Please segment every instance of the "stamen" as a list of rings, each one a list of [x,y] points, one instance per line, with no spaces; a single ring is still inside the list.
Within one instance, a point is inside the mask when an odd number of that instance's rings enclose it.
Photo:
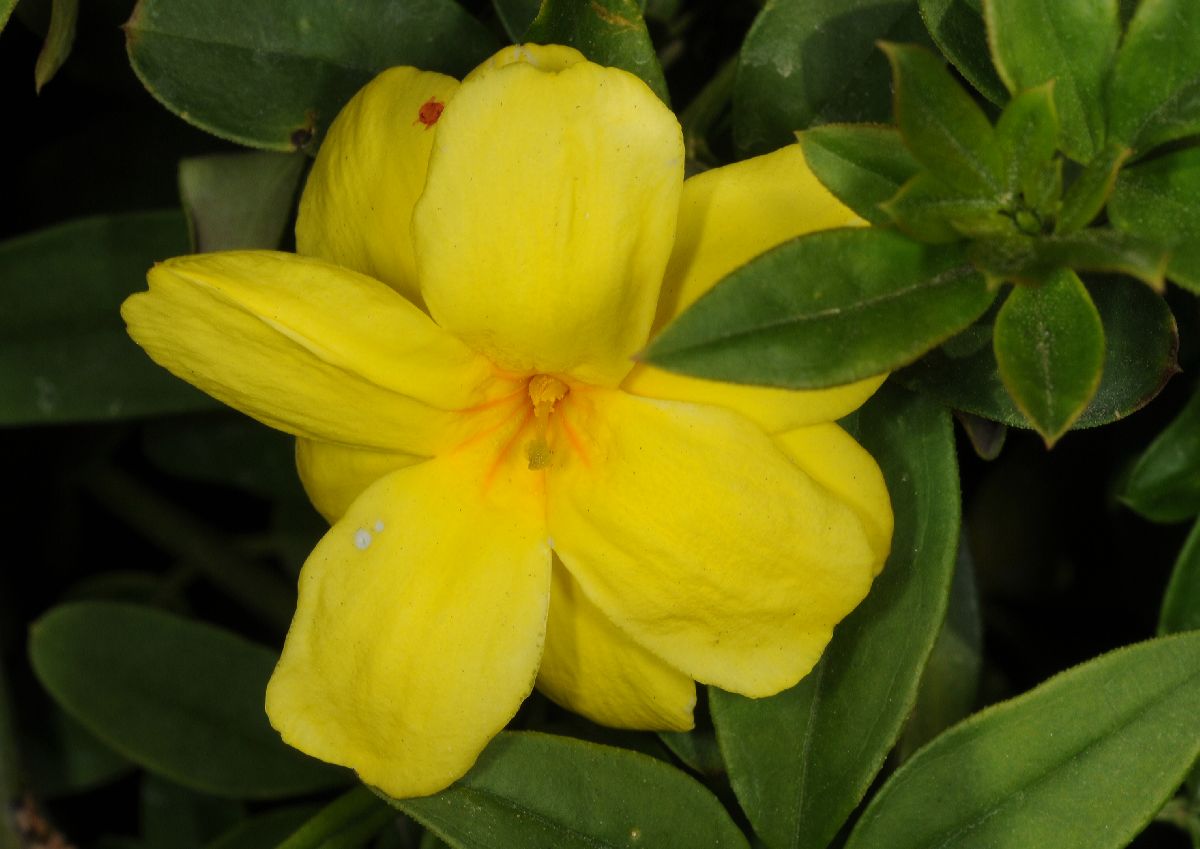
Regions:
[[[550,417],[553,413],[555,405],[569,393],[569,387],[562,381],[549,375],[539,374],[529,380],[528,393],[533,406],[536,432],[535,438],[525,445],[529,471],[538,471],[548,468],[552,462],[554,453],[547,440],[547,431]]]

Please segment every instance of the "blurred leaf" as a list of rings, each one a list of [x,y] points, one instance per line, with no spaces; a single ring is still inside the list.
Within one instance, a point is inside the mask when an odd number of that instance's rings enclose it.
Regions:
[[[8,21],[19,0],[0,0],[0,32],[2,32]],[[8,849],[2,842],[0,844],[0,849]]]
[[[265,849],[276,846],[283,841],[313,815],[314,809],[312,805],[292,805],[256,815],[235,825],[206,845],[205,849]]]
[[[456,848],[550,846],[556,849],[617,849],[631,846],[732,847],[747,849],[746,840],[714,796],[688,775],[658,760],[629,751],[563,737],[527,732],[506,732],[491,741],[467,776],[435,796],[390,801]]]
[[[188,219],[193,250],[197,252],[246,249],[274,249],[280,246],[305,161],[304,155],[253,151],[185,158],[179,164],[179,185],[182,204]]]
[[[145,273],[154,262],[188,251],[183,217],[175,212],[152,212],[82,219],[0,243],[0,287],[5,305],[0,320],[0,425],[35,424],[114,419],[213,408],[217,403],[153,363],[126,335],[118,308],[126,296],[145,288]]]
[[[21,753],[25,775],[31,788],[39,798],[51,799],[85,792],[110,782],[130,772],[134,767],[127,759],[99,740],[96,736],[40,692],[22,712],[23,731]]]
[[[941,181],[964,196],[998,200],[1003,192],[1003,167],[1002,154],[991,123],[977,103],[956,81],[940,58],[927,49],[908,45],[886,44],[881,46],[892,63],[895,119],[907,147],[917,161]]]
[[[750,699],[709,688],[710,705],[733,787],[758,836],[772,849],[824,849],[862,798],[900,732],[917,695],[921,672],[944,620],[958,542],[961,498],[950,415],[936,404],[887,383],[859,412],[857,437],[882,467],[897,518],[891,556],[864,602],[835,629],[833,639],[815,669],[795,687],[771,698]]]
[[[999,455],[1005,443],[1008,430],[1007,426],[961,410],[955,410],[955,416],[962,426],[977,456],[984,460],[989,461],[996,459]]]
[[[1200,629],[1200,519],[1198,519],[1185,542],[1176,562],[1163,601],[1157,632],[1162,635]],[[1200,477],[1200,465],[1195,470]]]
[[[905,761],[917,750],[951,726],[971,713],[977,696],[982,665],[982,624],[973,563],[965,544],[960,543],[946,616],[924,669],[916,701],[898,746],[900,758]]]
[[[888,230],[850,228],[809,234],[776,247],[728,275],[649,344],[644,357],[660,367],[714,379],[798,388],[814,388],[842,384],[890,370],[911,361],[977,319],[996,296],[967,263],[959,246],[924,246]]]
[[[1140,409],[1159,393],[1169,378],[1177,372],[1178,334],[1174,318],[1163,299],[1142,285],[1125,278],[1105,278],[1087,286],[1100,315],[1106,341],[1104,365],[1100,385],[1090,404],[1075,423],[1075,428],[1095,427],[1119,420]],[[1029,428],[1029,424],[1015,406],[1000,381],[992,345],[994,312],[902,373],[903,382],[951,407],[1014,427]]]
[[[1054,232],[1066,234],[1081,230],[1093,221],[1100,213],[1112,192],[1120,170],[1132,151],[1127,148],[1110,143],[1104,147],[1084,169],[1071,185],[1064,196]]]
[[[746,154],[764,153],[791,142],[795,131],[826,123],[866,121],[887,122],[891,114],[887,63],[876,47],[876,40],[922,41],[927,38],[914,0],[776,0],[764,4],[742,44],[734,93],[734,139],[739,149]]]
[[[313,815],[277,845],[277,849],[338,849],[358,845],[381,830],[397,816],[390,806],[364,786],[358,786],[345,793]]]
[[[895,128],[869,125],[831,125],[801,131],[797,136],[808,165],[826,188],[861,217],[875,225],[886,225],[892,219],[878,207],[897,193],[902,185],[916,174],[919,167]]]
[[[684,138],[685,152],[689,168],[695,163],[714,167],[721,164],[721,157],[713,152],[710,139],[719,128],[727,128],[731,104],[732,93],[737,69],[736,56],[726,60],[679,116]]]
[[[970,83],[991,102],[1001,105],[1008,99],[1008,95],[992,64],[987,39],[980,0],[918,0],[922,17],[933,39],[941,51]]]
[[[343,105],[381,70],[400,64],[462,77],[499,46],[487,29],[451,0],[411,0],[401,3],[379,0],[332,5],[322,0],[279,0],[267,3],[246,3],[239,0],[140,0],[125,28],[130,62],[145,86],[168,109],[199,128],[238,143],[277,151],[312,150]]]
[[[78,12],[78,0],[53,0],[49,27],[44,44],[37,58],[35,69],[35,89],[39,92],[54,76],[70,54],[74,42]]]
[[[1060,126],[1062,150],[1078,162],[1088,162],[1101,150],[1105,135],[1104,85],[1121,34],[1116,0],[984,0],[983,7],[994,64],[1001,78],[1012,94],[1053,80]]]
[[[349,778],[343,771],[315,761],[286,746],[269,725],[263,709],[263,694],[276,659],[274,652],[217,628],[137,606],[85,601],[56,607],[30,628],[30,655],[37,677],[59,703],[100,738],[147,769],[189,787],[223,797],[246,798],[276,798],[337,786]]]
[[[1169,240],[1174,246],[1166,274],[1175,282],[1200,294],[1200,147],[1189,147],[1123,170],[1119,174],[1107,211],[1114,225],[1122,231],[1143,237]]]
[[[705,776],[725,775],[726,769],[715,735],[710,731],[696,729],[688,732],[659,732],[658,737],[679,760],[696,772]]]
[[[1200,5],[1193,0],[1141,0],[1127,30],[1116,59],[1108,89],[1109,131],[1112,138],[1143,151],[1163,143],[1200,132],[1200,25]]]
[[[1136,277],[1157,291],[1164,287],[1164,276],[1170,257],[1169,249],[1164,242],[1106,228],[1091,228],[1086,230],[1044,237],[1013,236],[977,240],[970,248],[970,258],[981,271],[993,280],[1013,280],[1035,284],[1062,269],[1123,273]]]
[[[998,312],[994,328],[994,350],[1001,379],[1019,409],[1051,447],[1083,413],[1099,386],[1105,357],[1105,340],[1101,318],[1085,287],[1074,272],[1066,270],[1052,275],[1039,285],[1015,287]]]
[[[982,712],[936,739],[897,771],[872,800],[853,831],[846,849],[978,849],[986,846],[1055,847],[1059,849],[1118,849],[1127,845],[1176,789],[1200,753],[1196,719],[1200,712],[1200,633],[1159,639],[1112,652],[1059,675],[1026,694]]]
[[[644,21],[640,5],[634,0],[543,0],[539,13],[529,26],[522,40],[538,43],[555,43],[569,45],[579,50],[589,59],[599,64],[623,69],[641,78],[669,106],[670,99],[663,73]]]
[[[236,823],[244,816],[241,804],[233,800],[204,795],[148,773],[143,778],[141,784],[141,838],[147,849],[201,849],[207,841]]]
[[[1178,416],[1154,439],[1137,460],[1120,496],[1121,500],[1142,515],[1154,521],[1163,522],[1185,521],[1200,514],[1200,392],[1195,392]]]
[[[506,32],[514,43],[521,43],[525,41],[524,35],[528,30],[530,25],[537,16],[541,5],[541,0],[492,0],[492,4]]]

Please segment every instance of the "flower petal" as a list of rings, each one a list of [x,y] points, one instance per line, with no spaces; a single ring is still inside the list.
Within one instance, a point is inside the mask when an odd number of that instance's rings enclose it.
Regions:
[[[569,374],[587,382],[614,385],[630,369],[629,356],[645,342],[674,233],[683,166],[681,131],[675,118],[641,80],[626,72],[581,61],[566,66],[565,58],[528,44],[508,56],[511,61],[465,80],[439,122],[426,188],[412,217],[423,298],[436,321],[498,364],[513,371]],[[532,62],[541,56],[553,70],[542,70]]]
[[[545,648],[537,682],[538,689],[559,704],[598,723],[614,727],[650,730],[689,730],[694,726],[693,713],[696,701],[695,682],[633,642],[611,622],[585,595],[561,563],[554,567]]]
[[[301,574],[298,607],[282,655],[267,690],[267,713],[286,742],[316,757],[356,769],[362,780],[398,798],[439,792],[469,769],[484,746],[509,720],[532,689],[543,643],[551,564],[540,494],[503,478],[481,484],[481,458],[455,453],[391,473],[366,491],[314,549]]]
[[[665,277],[654,328],[656,332],[729,273],[775,245],[813,231],[864,223],[824,188],[808,168],[798,144],[689,178],[684,184],[676,242]],[[621,385],[628,392],[649,397],[718,405],[742,413],[773,433],[841,418],[861,405],[883,383],[883,375],[829,390],[795,391],[729,384],[678,375],[639,363]]]
[[[796,683],[817,661],[835,626],[865,595],[881,561],[871,536],[852,506],[798,468],[766,433],[747,419],[721,408],[642,399],[615,390],[572,394],[573,403],[564,409],[581,446],[547,476],[547,518],[556,551],[588,597],[622,630],[647,649],[696,680],[750,696],[770,695]]]
[[[297,469],[307,495],[314,506],[331,525],[341,518],[356,498],[372,484],[392,471],[409,466],[427,459],[416,455],[356,448],[329,442],[299,438],[296,444]]]
[[[297,435],[371,448],[427,455],[456,438],[459,415],[450,412],[482,403],[501,389],[490,364],[434,324],[426,315],[380,282],[321,261],[264,250],[182,257],[154,266],[148,276],[151,291],[131,296],[121,308],[131,336],[162,366],[217,398],[271,426]]]
[[[327,260],[386,282],[415,304],[421,304],[410,227],[413,208],[423,188],[438,118],[459,85],[454,78],[409,67],[397,67],[382,72],[348,102],[330,127],[310,173],[301,200],[296,227],[297,253]]]

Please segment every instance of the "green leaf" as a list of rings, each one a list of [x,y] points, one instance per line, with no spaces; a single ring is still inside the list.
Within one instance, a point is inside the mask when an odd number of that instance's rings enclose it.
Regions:
[[[1175,419],[1154,439],[1137,460],[1119,496],[1123,502],[1147,518],[1160,522],[1175,522],[1188,520],[1200,513],[1200,392],[1196,392]]]
[[[1200,520],[1196,521],[1175,563],[1170,581],[1163,600],[1157,632],[1162,635],[1200,629]]]
[[[1015,287],[997,314],[994,331],[994,349],[1001,379],[1019,409],[1051,447],[1080,416],[1099,387],[1105,355],[1105,341],[1101,318],[1086,289],[1073,271],[1065,270],[1052,275],[1039,285]]]
[[[1003,193],[1003,160],[993,127],[977,103],[956,81],[940,58],[923,48],[906,45],[881,44],[892,65],[895,118],[907,147],[920,164],[943,182],[963,195],[998,199]]]
[[[1109,131],[1112,138],[1143,151],[1165,142],[1200,132],[1200,31],[1200,6],[1192,0],[1142,0],[1131,21],[1116,58],[1108,91]]]
[[[659,732],[658,737],[677,758],[694,771],[705,776],[717,776],[726,774],[726,768],[714,732],[696,729],[688,732]]]
[[[746,841],[715,797],[688,775],[658,760],[634,752],[568,738],[528,732],[508,732],[495,737],[466,776],[444,792],[429,797],[389,801],[456,848],[551,846],[560,849],[624,849],[631,846],[747,849]]]
[[[349,97],[385,68],[402,64],[461,77],[499,46],[489,31],[451,0],[375,0],[339,5],[317,0],[247,3],[236,0],[140,0],[125,28],[130,62],[145,86],[168,109],[199,128],[241,144],[279,151],[312,149]]]
[[[238,823],[207,845],[204,849],[264,849],[264,847],[275,847],[284,840],[313,815],[312,805],[293,805],[263,813]]]
[[[750,699],[709,688],[710,705],[733,787],[758,836],[771,849],[824,849],[863,796],[896,739],[915,700],[921,672],[942,624],[955,561],[960,517],[959,487],[952,426],[947,412],[939,406],[888,383],[858,414],[858,438],[878,461],[884,473],[897,519],[890,558],[864,602],[835,629],[834,637],[816,668],[796,687],[768,699]]]
[[[943,244],[958,241],[968,236],[979,238],[1008,235],[1014,232],[1013,220],[1003,213],[996,198],[987,196],[965,195],[949,186],[926,170],[904,185],[898,193],[881,207],[891,218],[896,227],[916,240],[931,244]]]
[[[537,17],[541,4],[541,0],[492,0],[492,4],[506,32],[514,43],[521,43],[526,40],[524,36],[533,20]]]
[[[997,105],[1003,104],[1009,97],[991,62],[980,0],[918,0],[921,15],[934,41],[941,51],[976,90]]]
[[[74,42],[78,12],[78,0],[53,0],[51,10],[49,26],[44,44],[38,56],[35,67],[35,88],[38,93],[53,77],[61,67],[70,53]]]
[[[1059,675],[1026,694],[982,712],[939,737],[894,774],[870,803],[851,835],[846,849],[979,849],[983,847],[1054,847],[1058,849],[1118,849],[1127,845],[1176,789],[1200,753],[1196,719],[1200,712],[1200,633],[1151,641],[1110,653]]]
[[[876,40],[923,41],[926,37],[914,0],[775,0],[764,5],[742,43],[733,100],[734,140],[739,150],[747,154],[765,153],[791,142],[795,131],[826,123],[849,122],[887,122],[891,114],[887,63],[875,46]]]
[[[603,65],[621,68],[641,78],[669,106],[670,100],[664,76],[644,21],[640,5],[634,0],[543,0],[540,11],[524,35],[524,41],[565,44],[580,50],[588,59]]]
[[[1100,315],[1106,341],[1105,359],[1100,386],[1086,410],[1075,423],[1076,428],[1101,426],[1125,418],[1153,399],[1177,370],[1178,335],[1175,320],[1163,299],[1144,286],[1126,278],[1105,278],[1087,286]],[[947,405],[1010,426],[1028,428],[1029,424],[1013,403],[1000,380],[992,345],[994,312],[899,375],[906,384]]]
[[[1027,201],[1035,194],[1046,165],[1053,159],[1058,149],[1058,120],[1053,99],[1053,83],[1048,83],[1017,94],[1004,109],[996,125],[996,138],[1001,150],[1006,188],[1014,194],[1021,192]]]
[[[0,32],[2,32],[6,25],[8,20],[17,4],[18,0],[0,0]]]
[[[1062,269],[1123,273],[1136,277],[1155,290],[1162,290],[1170,255],[1169,249],[1163,242],[1105,228],[1093,228],[1085,230],[1045,237],[1018,236],[981,239],[972,244],[969,254],[972,262],[992,280],[1015,280],[1027,283],[1035,283]]]
[[[206,842],[240,820],[245,813],[241,804],[233,800],[204,795],[153,775],[147,775],[142,778],[140,815],[142,840],[147,849],[201,849]]]
[[[348,791],[315,814],[278,845],[278,849],[349,849],[381,831],[396,818],[395,812],[382,800],[363,785]]]
[[[1120,35],[1117,0],[982,0],[994,65],[1012,94],[1054,80],[1054,96],[1060,121],[1062,150],[1078,162],[1088,162],[1101,150],[1105,140],[1105,84]]]
[[[1124,232],[1147,238],[1165,239],[1174,246],[1166,274],[1175,282],[1200,294],[1200,147],[1190,147],[1123,170],[1119,174],[1108,208],[1108,214],[1114,225]]]
[[[285,745],[269,725],[263,707],[263,694],[276,659],[274,652],[222,630],[139,606],[86,601],[58,606],[31,626],[30,657],[38,679],[62,706],[103,741],[147,769],[189,787],[223,797],[274,798],[310,792],[344,783],[347,773],[306,757]]]
[[[0,321],[0,425],[36,424],[115,419],[213,408],[217,403],[155,365],[126,334],[118,311],[126,296],[145,288],[145,273],[154,262],[188,251],[183,217],[176,212],[155,212],[82,219],[0,243],[0,288],[5,306]]]
[[[246,249],[274,249],[280,247],[306,157],[300,154],[256,152],[220,154],[182,159],[179,166],[179,188],[183,207],[188,219],[193,250],[197,252]]]
[[[797,134],[806,162],[825,187],[856,214],[875,225],[890,224],[890,218],[878,206],[893,197],[905,183],[917,173],[919,167],[895,128],[869,125],[831,125],[806,130]]]
[[[1082,171],[1064,195],[1055,228],[1056,233],[1067,234],[1082,230],[1098,216],[1112,192],[1120,170],[1130,154],[1130,150],[1120,145],[1107,144]]]
[[[674,322],[648,347],[644,358],[663,368],[714,379],[797,388],[816,388],[846,383],[895,368],[911,361],[977,319],[996,296],[970,266],[958,246],[925,246],[886,230],[851,228],[810,234],[780,245],[730,274]]]

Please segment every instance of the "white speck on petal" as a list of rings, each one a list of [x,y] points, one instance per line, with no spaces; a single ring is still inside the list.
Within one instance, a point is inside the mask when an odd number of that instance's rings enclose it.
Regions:
[[[354,538],[354,546],[360,550],[366,550],[370,545],[372,541],[372,535],[368,530],[359,528],[356,532]]]
[[[374,530],[376,533],[384,531],[385,525],[382,519],[377,519],[374,524]]]
[[[553,536],[547,536],[547,545],[553,550],[555,543]]]

